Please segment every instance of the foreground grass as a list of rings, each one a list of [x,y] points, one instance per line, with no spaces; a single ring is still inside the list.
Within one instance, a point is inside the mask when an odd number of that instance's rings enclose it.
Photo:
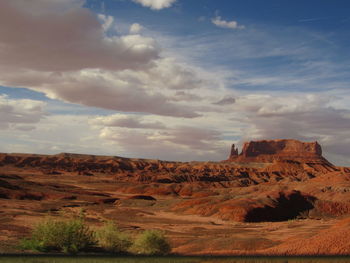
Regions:
[[[350,262],[350,257],[175,257],[137,257],[133,256],[125,257],[113,257],[77,256],[73,257],[65,256],[51,256],[53,257],[45,256],[9,256],[1,257],[0,255],[0,262],[3,263],[65,263],[324,263],[328,262],[337,263],[343,263]]]

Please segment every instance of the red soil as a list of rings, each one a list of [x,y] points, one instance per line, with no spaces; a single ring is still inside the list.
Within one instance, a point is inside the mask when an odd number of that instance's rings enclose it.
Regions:
[[[350,219],[349,218],[342,220],[337,223],[329,229],[321,231],[321,232],[310,238],[306,238],[299,240],[289,240],[280,245],[267,250],[263,251],[263,253],[271,254],[286,255],[294,255],[298,254],[303,255],[348,255],[350,250]]]

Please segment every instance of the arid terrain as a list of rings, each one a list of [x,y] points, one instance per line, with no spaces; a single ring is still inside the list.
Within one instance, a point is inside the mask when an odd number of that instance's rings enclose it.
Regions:
[[[323,157],[321,147],[317,142],[306,143],[292,140],[246,142],[241,153],[233,146],[228,160],[220,162],[171,162],[155,160],[132,159],[110,156],[81,155],[65,153],[54,155],[16,154],[0,154],[0,253],[22,252],[15,247],[19,239],[28,235],[35,224],[47,216],[62,218],[79,213],[83,209],[86,214],[86,220],[93,227],[98,227],[107,219],[114,220],[123,230],[135,235],[143,229],[157,229],[164,230],[171,243],[173,253],[188,255],[251,255],[255,254],[274,255],[350,255],[350,168],[334,166]]]

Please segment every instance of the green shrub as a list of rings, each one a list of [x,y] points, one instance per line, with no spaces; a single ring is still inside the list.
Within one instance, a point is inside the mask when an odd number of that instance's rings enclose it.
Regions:
[[[126,253],[132,244],[129,237],[125,234],[121,232],[118,228],[112,221],[108,221],[102,228],[97,231],[96,235],[98,242],[99,246],[103,248],[105,250],[112,253]]]
[[[67,221],[62,221],[54,220],[49,218],[40,223],[33,229],[31,238],[22,240],[21,245],[22,248],[40,251],[61,251],[65,253],[69,253],[74,254],[80,251],[87,249],[95,244],[95,239],[94,232],[90,230],[88,226],[84,223],[83,219],[75,219]]]
[[[43,247],[42,243],[37,240],[35,240],[26,238],[21,240],[20,241],[19,248],[25,250],[32,250],[42,252],[46,252],[45,248]]]
[[[133,251],[134,251],[139,254],[150,255],[164,255],[168,254],[171,250],[170,246],[167,240],[164,235],[164,233],[159,231],[153,230],[145,230],[144,232],[137,237],[133,246]]]

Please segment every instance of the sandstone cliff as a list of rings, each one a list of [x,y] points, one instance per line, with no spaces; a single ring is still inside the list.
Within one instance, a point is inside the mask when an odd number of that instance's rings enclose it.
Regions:
[[[231,153],[228,160],[235,162],[256,162],[271,163],[275,161],[284,161],[289,160],[296,161],[304,163],[309,162],[317,162],[324,163],[329,165],[330,164],[322,155],[322,150],[320,145],[316,142],[302,142],[297,140],[285,139],[278,140],[266,140],[245,142],[242,149],[242,153],[238,154],[238,148],[237,150],[233,144],[232,146]]]

